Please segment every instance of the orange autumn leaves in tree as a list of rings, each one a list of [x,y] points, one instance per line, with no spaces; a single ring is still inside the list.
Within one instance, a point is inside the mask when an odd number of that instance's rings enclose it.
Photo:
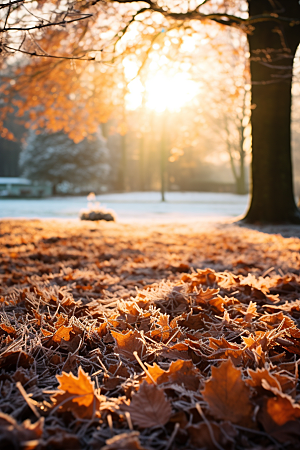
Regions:
[[[2,125],[8,114],[16,115],[20,123],[37,132],[53,132],[64,131],[76,143],[88,136],[98,131],[99,124],[105,122],[113,115],[121,128],[125,126],[123,115],[124,103],[124,90],[120,85],[124,80],[124,68],[122,63],[111,64],[115,57],[111,39],[102,38],[102,33],[106,34],[108,28],[119,21],[122,29],[122,14],[105,13],[106,7],[97,8],[89,2],[77,2],[75,9],[83,13],[89,10],[89,18],[58,27],[54,26],[31,32],[30,36],[22,42],[22,49],[30,53],[52,57],[27,57],[23,54],[23,59],[10,66],[8,71],[3,73],[0,94],[4,101],[0,114],[0,121]],[[12,134],[3,126],[0,132],[4,138],[13,138]],[[75,11],[70,7],[69,13],[74,15]],[[103,63],[102,58],[107,64]]]

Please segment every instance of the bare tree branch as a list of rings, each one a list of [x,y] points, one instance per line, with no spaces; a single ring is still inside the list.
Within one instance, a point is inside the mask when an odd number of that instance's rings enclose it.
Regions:
[[[8,45],[4,45],[4,48],[8,49],[15,52],[18,52],[32,56],[39,57],[43,57],[57,59],[77,60],[86,61],[95,61],[96,57],[91,57],[87,58],[84,56],[74,57],[76,56],[61,56],[48,54],[42,53],[32,52],[26,51],[20,48],[15,48],[11,47]],[[95,51],[94,49],[93,52]]]
[[[6,29],[2,28],[1,30],[0,28],[0,34],[1,32],[14,31],[30,31],[44,28],[49,27],[61,25],[66,25],[73,22],[86,19],[93,16],[93,14],[85,14],[78,18],[78,17],[73,19],[60,21],[56,22],[52,22],[45,24],[40,24],[34,25],[30,27],[15,27],[13,26]]]

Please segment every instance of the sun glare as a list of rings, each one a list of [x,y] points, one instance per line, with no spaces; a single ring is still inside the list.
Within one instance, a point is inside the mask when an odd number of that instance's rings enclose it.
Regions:
[[[133,80],[128,86],[129,91],[126,97],[127,109],[134,110],[142,105],[144,95],[144,103],[146,107],[160,113],[164,112],[166,110],[174,112],[178,112],[183,107],[190,103],[197,94],[199,89],[197,83],[190,79],[188,73],[184,72],[178,72],[173,75],[170,75],[160,70],[153,75],[149,74],[149,78],[145,80],[144,84],[138,79]]]
[[[162,112],[166,110],[173,111],[178,111],[192,100],[195,96],[197,92],[197,87],[196,83],[188,78],[188,74],[185,72],[179,72],[172,76],[168,76],[161,72],[157,72],[154,77],[146,82],[145,86],[148,98],[146,104],[148,108],[155,110],[158,112]]]

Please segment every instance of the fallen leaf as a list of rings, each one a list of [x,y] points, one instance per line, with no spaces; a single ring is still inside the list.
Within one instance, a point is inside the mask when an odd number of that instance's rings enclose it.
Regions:
[[[95,393],[94,386],[89,376],[83,370],[80,365],[78,372],[78,378],[71,373],[67,373],[63,372],[62,375],[57,375],[56,377],[59,382],[58,390],[59,389],[65,392],[58,392],[52,397],[52,401],[55,402],[55,408],[57,408],[61,411],[72,411],[75,417],[80,418],[85,418],[90,419],[96,415],[100,405],[100,397]]]
[[[59,343],[63,340],[62,339],[65,341],[69,341],[70,339],[70,334],[73,328],[72,327],[67,327],[63,325],[62,326],[58,328],[54,335],[53,335],[51,340],[52,340],[57,343]]]
[[[8,415],[0,412],[0,438],[1,448],[9,450],[11,449],[26,448],[26,443],[33,440],[36,444],[33,448],[38,447],[39,441],[43,433],[44,423],[44,418],[40,418],[37,422],[31,424],[30,420],[25,420],[20,426],[15,419]]]
[[[224,431],[222,425],[218,424],[215,422],[200,422],[199,424],[188,426],[188,432],[191,439],[191,443],[198,448],[204,448],[208,450],[220,450],[220,448],[223,448],[229,444],[232,444],[234,441],[228,432],[228,424]],[[231,428],[231,433],[234,437],[234,428],[229,424]]]
[[[300,405],[296,403],[290,396],[281,392],[275,388],[270,389],[270,385],[263,379],[262,384],[265,388],[273,391],[276,395],[275,397],[267,398],[266,401],[266,406],[265,408],[267,413],[275,424],[281,426],[290,421],[297,420],[300,416]]]
[[[173,383],[181,385],[183,384],[187,390],[198,390],[201,375],[200,371],[195,367],[192,361],[179,360],[175,362],[173,360],[171,364],[167,371],[162,370],[155,362],[153,366],[147,365],[148,371],[154,380],[157,384],[168,383]],[[149,384],[153,382],[147,374],[146,380]]]
[[[119,434],[111,438],[106,440],[106,445],[100,450],[146,450],[141,445],[139,439],[139,432],[133,431],[132,432]]]
[[[281,386],[277,379],[265,368],[254,371],[248,368],[248,373],[250,377],[251,375],[251,379],[246,380],[246,383],[250,386],[254,387],[258,387],[262,386],[262,381],[265,380],[269,383],[269,385],[280,390],[281,390]]]
[[[211,413],[217,418],[230,421],[234,423],[247,423],[250,421],[252,412],[252,406],[249,399],[249,389],[241,377],[242,374],[240,370],[235,367],[230,359],[222,363],[218,368],[212,366],[212,374],[211,379],[205,382],[205,387],[202,393],[205,400],[208,403]]]
[[[20,350],[21,351],[7,351],[2,353],[0,361],[0,368],[4,368],[7,370],[11,370],[14,368],[19,367],[30,368],[34,362],[34,358],[27,353]]]
[[[121,409],[129,412],[133,423],[141,428],[147,428],[155,426],[164,426],[170,419],[172,411],[170,402],[166,398],[163,390],[158,388],[154,385],[149,384],[144,381],[140,386],[139,391],[132,396],[131,404]]]
[[[141,340],[141,334],[137,330],[133,331],[130,331],[125,334],[119,333],[115,331],[111,331],[111,333],[116,342],[116,346],[114,348],[115,352],[119,354],[125,358],[131,361],[135,361],[136,360],[133,352],[136,351],[140,357],[142,356],[143,344]]]
[[[14,336],[16,333],[16,331],[14,327],[12,326],[7,325],[3,323],[1,324],[0,325],[0,333],[1,331],[2,330],[8,334]]]
[[[247,322],[251,323],[254,317],[255,317],[258,315],[257,312],[257,304],[254,302],[250,301],[250,302],[247,308],[246,313],[244,318],[245,322]]]

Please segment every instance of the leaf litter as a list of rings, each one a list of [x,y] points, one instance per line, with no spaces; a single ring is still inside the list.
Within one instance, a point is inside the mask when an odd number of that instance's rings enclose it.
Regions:
[[[203,227],[178,225],[146,226],[49,221],[2,220],[0,224],[0,305],[0,449],[138,449],[209,449],[299,449],[300,429],[300,394],[298,380],[300,356],[300,240],[229,225]]]

